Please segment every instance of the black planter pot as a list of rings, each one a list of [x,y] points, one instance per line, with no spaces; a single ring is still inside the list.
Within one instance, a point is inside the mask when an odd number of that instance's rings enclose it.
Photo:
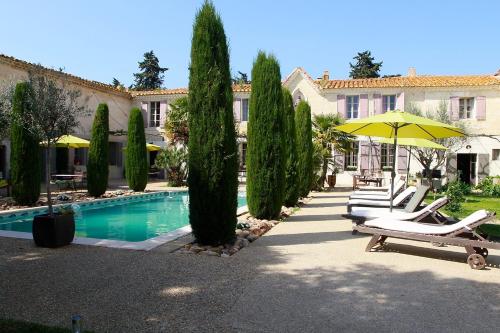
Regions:
[[[42,215],[38,215],[34,217],[32,227],[32,233],[34,241],[37,246],[53,248],[69,245],[74,239],[75,228],[74,215],[72,214],[55,214],[51,216],[44,214]]]

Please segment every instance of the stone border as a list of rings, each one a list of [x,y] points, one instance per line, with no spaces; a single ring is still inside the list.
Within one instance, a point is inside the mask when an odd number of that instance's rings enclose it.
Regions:
[[[138,242],[133,242],[118,240],[90,238],[84,237],[75,237],[72,244],[96,246],[119,249],[138,250],[148,251],[166,243],[174,240],[191,233],[191,225],[185,226],[146,240]],[[186,191],[160,191],[160,192],[132,195],[115,198],[95,199],[94,201],[78,202],[77,204],[81,206],[96,206],[98,208],[107,203],[117,201],[140,201],[155,197],[181,193],[186,193]],[[23,217],[47,212],[47,206],[13,210],[0,213],[0,223],[5,214],[8,219],[16,216]],[[5,230],[0,230],[0,237],[16,238],[21,239],[28,239],[32,240],[32,234],[28,232],[24,232]],[[248,206],[243,206],[238,208],[237,215],[240,216],[248,212]],[[54,207],[64,207],[77,202],[54,205]]]

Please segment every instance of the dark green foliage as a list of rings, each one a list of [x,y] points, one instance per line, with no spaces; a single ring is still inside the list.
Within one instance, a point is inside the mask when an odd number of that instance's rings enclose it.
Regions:
[[[231,241],[235,238],[238,182],[237,178],[238,160],[233,111],[233,100],[227,43],[222,21],[211,2],[205,2],[196,16],[193,31],[189,85],[188,117],[189,125],[189,171],[188,178],[190,205],[190,222],[194,235],[198,242],[215,245]]]
[[[232,78],[232,83],[235,84],[247,84],[252,83],[248,80],[248,76],[247,73],[244,73],[240,71],[238,71],[238,75]]]
[[[295,123],[297,135],[296,139],[297,141],[297,147],[298,159],[297,170],[299,189],[299,195],[302,197],[306,197],[310,191],[313,181],[313,152],[312,131],[311,110],[309,104],[302,100],[297,107],[295,117]]]
[[[40,149],[38,140],[25,128],[17,122],[13,122],[10,130],[11,150],[10,158],[11,167],[12,196],[17,203],[21,205],[32,205],[36,203],[39,197],[40,193],[41,172]],[[24,82],[17,84],[14,93],[12,103],[12,113],[14,118],[21,119],[25,113],[29,112],[30,105],[29,94],[29,85]]]
[[[43,325],[24,321],[8,319],[0,319],[0,332],[5,333],[70,333],[73,331],[70,329]],[[90,333],[92,332],[84,330],[82,333]]]
[[[279,216],[284,197],[285,164],[283,95],[281,83],[280,67],[273,55],[267,56],[264,52],[259,52],[252,69],[252,90],[249,105],[249,116],[247,136],[247,201],[250,214],[261,219],[273,219]]]
[[[156,56],[153,51],[144,53],[144,60],[138,63],[141,72],[134,74],[135,80],[135,85],[132,87],[137,90],[150,90],[157,89],[161,88],[163,82],[164,72],[169,69],[160,67],[158,58]],[[113,80],[113,84],[115,83]]]
[[[481,180],[477,186],[475,187],[480,190],[481,190],[482,194],[486,196],[496,197],[500,197],[500,181],[499,183],[500,176],[494,176],[496,177],[488,176]]]
[[[97,108],[92,128],[87,167],[87,187],[88,191],[91,196],[98,197],[105,193],[108,183],[108,178],[109,170],[108,166],[109,162],[109,144],[108,140],[109,132],[109,112],[107,104],[101,103]]]
[[[167,114],[165,121],[164,127],[166,135],[170,142],[177,143],[181,143],[185,145],[188,143],[189,136],[188,121],[188,97],[182,97],[177,99],[172,103],[170,105],[171,110]]]
[[[143,191],[147,185],[148,177],[148,170],[147,153],[143,119],[142,114],[139,108],[133,108],[130,113],[128,125],[128,134],[126,150],[126,161],[125,168],[126,176],[129,188],[135,191]]]
[[[350,77],[354,79],[365,78],[376,78],[380,77],[379,71],[382,66],[382,62],[374,62],[374,57],[372,57],[370,51],[365,51],[363,52],[359,52],[353,59],[357,60],[354,65],[351,63],[349,64],[351,68]]]
[[[295,113],[293,105],[293,99],[291,93],[285,88],[283,88],[284,122],[285,123],[284,128],[285,132],[284,136],[285,144],[284,142],[285,154],[285,173],[284,196],[284,205],[288,207],[296,206],[299,197],[297,171],[297,155],[296,138],[295,117]]]
[[[457,212],[461,210],[462,206],[461,204],[464,202],[466,193],[470,193],[470,185],[464,183],[459,180],[455,180],[450,182],[447,184],[446,195],[450,201],[447,206],[447,209],[451,212]]]

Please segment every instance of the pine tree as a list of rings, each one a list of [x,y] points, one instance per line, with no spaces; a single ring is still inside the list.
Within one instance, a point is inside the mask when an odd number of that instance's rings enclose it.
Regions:
[[[299,186],[299,196],[306,197],[311,189],[313,178],[313,168],[312,157],[313,151],[312,134],[311,110],[308,103],[302,100],[297,107],[295,117],[295,123],[297,135],[296,139],[297,143],[298,162],[297,167],[297,175]]]
[[[126,151],[126,157],[125,172],[129,188],[135,191],[143,191],[147,185],[148,177],[147,151],[144,127],[144,123],[141,111],[139,108],[133,108],[130,113],[128,125],[128,133]]]
[[[250,98],[250,105],[247,135],[247,200],[250,214],[260,219],[273,219],[279,216],[284,197],[284,180],[285,170],[283,166],[285,161],[284,138],[283,95],[281,81],[280,67],[274,56],[259,52],[252,69],[252,90]]]
[[[283,97],[285,126],[284,127],[285,132],[284,136],[285,140],[285,178],[284,201],[284,206],[291,207],[296,205],[298,200],[299,194],[297,171],[297,151],[296,140],[295,117],[295,113],[293,103],[293,98],[288,89],[283,88]]]
[[[109,172],[108,168],[109,160],[109,144],[108,140],[109,130],[109,112],[107,104],[101,102],[97,108],[92,128],[90,144],[88,155],[87,172],[87,190],[91,196],[98,197],[105,193],[108,183],[108,176]]]
[[[21,82],[16,85],[12,101],[12,116],[15,120],[12,123],[10,132],[11,150],[10,158],[11,168],[12,195],[17,204],[30,206],[36,203],[40,195],[41,171],[40,150],[38,140],[25,128],[20,123],[25,113],[29,112],[31,106],[28,92],[29,86],[27,82]]]
[[[189,84],[188,107],[189,137],[189,172],[188,176],[190,208],[190,223],[195,237],[199,243],[216,245],[232,241],[235,236],[238,179],[237,181],[238,159],[234,121],[232,106],[233,102],[228,49],[226,37],[221,19],[211,2],[206,1],[196,15],[193,30]]]
[[[374,57],[372,57],[370,51],[363,51],[365,52],[359,52],[353,59],[357,60],[354,66],[351,62],[349,65],[351,66],[350,77],[354,79],[367,78],[376,78],[380,77],[379,72],[383,62],[374,62]]]
[[[134,74],[135,79],[135,83],[132,89],[141,90],[152,90],[161,88],[163,83],[164,77],[163,73],[168,70],[168,68],[160,67],[158,58],[156,56],[153,51],[144,53],[144,60],[138,63],[139,65],[140,72]]]

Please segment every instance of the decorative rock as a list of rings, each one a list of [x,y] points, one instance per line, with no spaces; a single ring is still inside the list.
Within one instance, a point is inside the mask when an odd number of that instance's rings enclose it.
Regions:
[[[211,256],[218,256],[220,255],[216,252],[208,250],[204,251],[202,251],[198,254],[204,255]]]
[[[230,257],[230,254],[225,252],[223,252],[220,256],[225,258]]]
[[[250,242],[252,242],[259,238],[259,237],[254,234],[249,234],[247,238],[246,239]]]
[[[205,250],[204,248],[195,243],[190,247],[190,251],[196,253],[198,253]]]

